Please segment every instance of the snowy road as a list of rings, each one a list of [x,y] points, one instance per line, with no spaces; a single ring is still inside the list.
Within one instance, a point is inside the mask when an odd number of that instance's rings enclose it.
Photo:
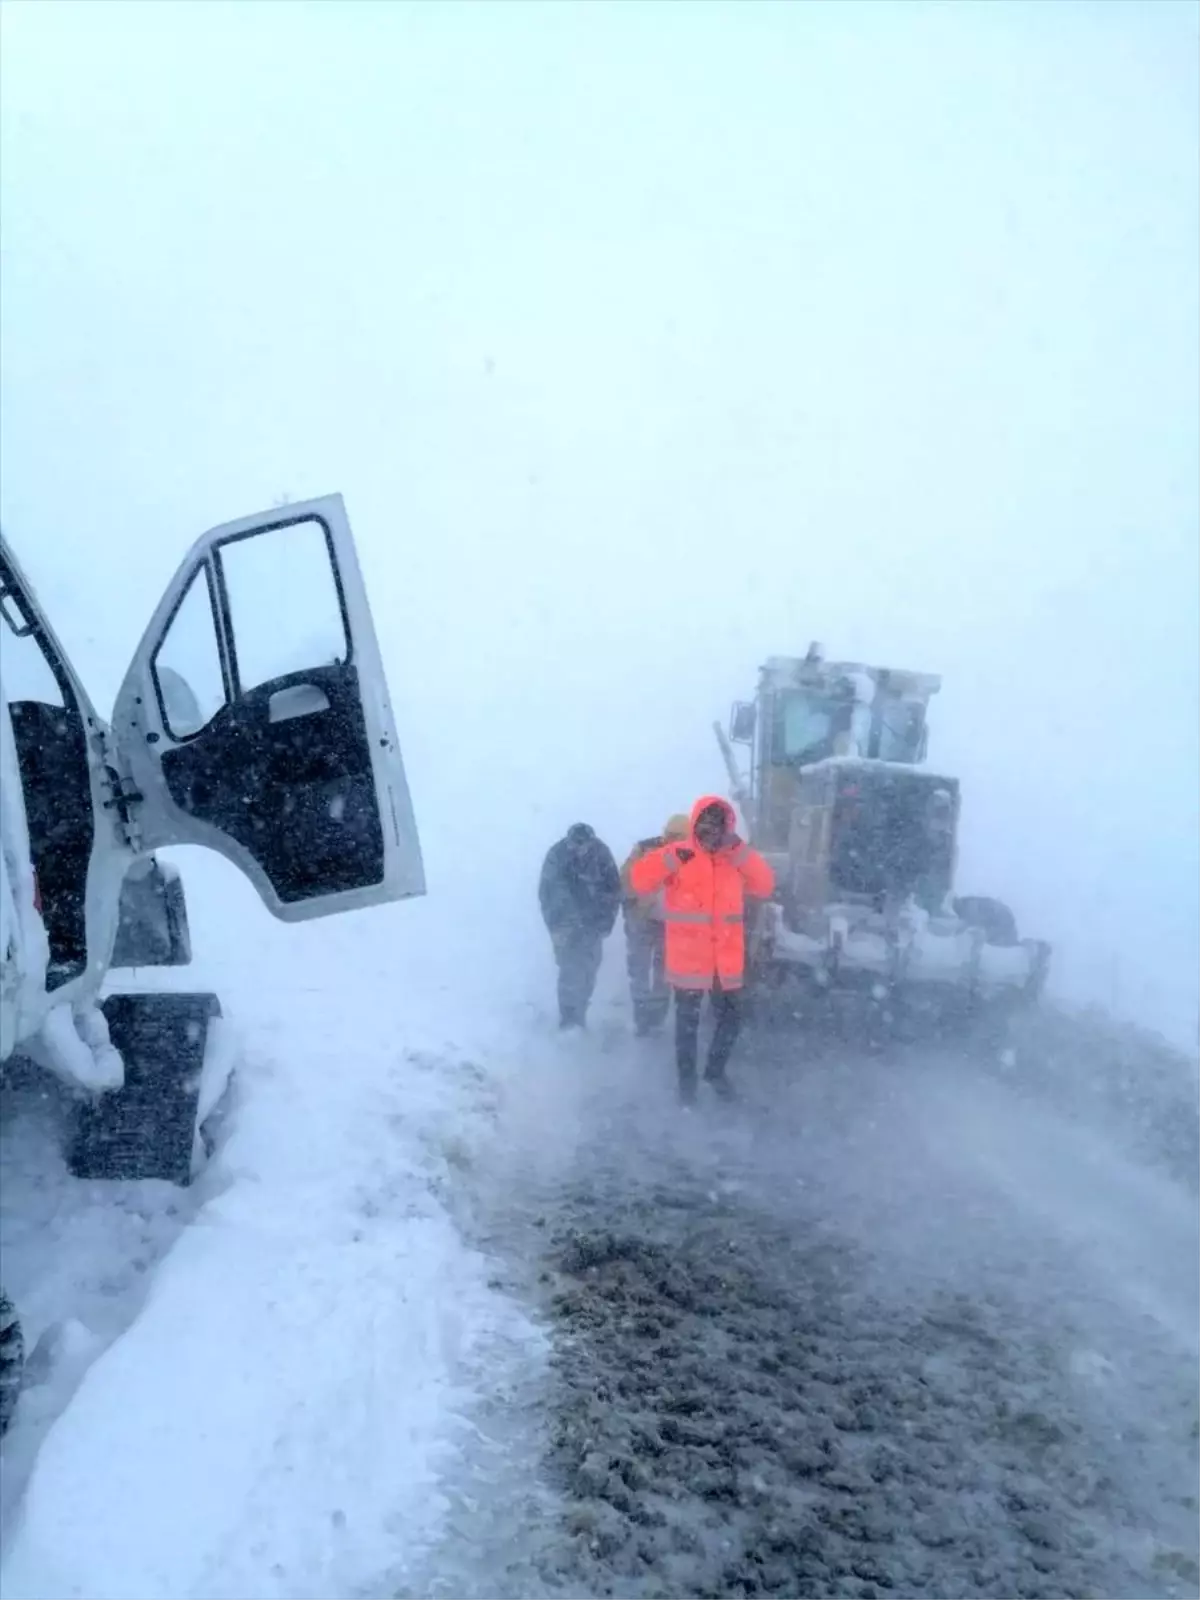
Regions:
[[[347,935],[336,978],[260,966],[241,999],[243,1050],[237,1115],[209,1179],[190,1197],[145,1184],[101,1198],[52,1179],[4,1221],[22,1296],[37,1326],[70,1314],[79,1325],[4,1446],[10,1516],[4,1595],[187,1600],[572,1595],[1183,1595],[1196,1593],[1197,1303],[1196,1124],[1191,1082],[1160,1061],[1102,1062],[1097,1044],[1072,1030],[1006,1072],[933,1048],[880,1057],[847,1048],[804,1052],[787,1035],[748,1036],[738,1067],[741,1103],[679,1113],[666,1042],[630,1038],[618,973],[608,972],[590,1038],[564,1040],[521,1000],[518,972],[488,1005],[473,997],[455,1041],[429,1022],[452,1005],[431,944],[424,1024],[390,1029],[385,972]],[[39,1232],[58,1246],[53,1268],[21,1241]]]
[[[542,1428],[526,1422],[527,1473],[544,1457],[562,1501],[533,1538],[528,1495],[507,1523],[492,1486],[482,1520],[463,1515],[417,1593],[684,1595],[938,1595],[1184,1594],[1196,1592],[1197,1224],[1195,1190],[1126,1157],[1105,1138],[944,1049],[885,1060],[834,1052],[797,1068],[794,1043],[750,1041],[738,1108],[710,1104],[683,1118],[671,1101],[663,1046],[637,1047],[614,1028],[608,1039],[565,1046],[568,1059],[530,1076],[505,1120],[505,1144],[477,1174],[476,1219],[490,1248],[507,1259],[509,1286],[539,1304],[554,1334],[553,1376]],[[484,1577],[467,1548],[484,1539]]]

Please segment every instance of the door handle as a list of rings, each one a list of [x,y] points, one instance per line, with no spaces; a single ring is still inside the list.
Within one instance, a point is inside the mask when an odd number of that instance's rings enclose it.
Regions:
[[[300,717],[309,716],[329,709],[330,703],[327,695],[319,686],[312,684],[301,684],[280,689],[271,695],[268,704],[268,720],[272,724]]]

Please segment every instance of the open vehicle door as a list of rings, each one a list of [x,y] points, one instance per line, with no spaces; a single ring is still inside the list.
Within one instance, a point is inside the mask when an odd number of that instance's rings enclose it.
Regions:
[[[112,728],[129,789],[122,798],[141,850],[182,843],[208,845],[245,871],[273,915],[290,922],[424,893],[420,848],[373,623],[342,498],[332,496],[272,510],[210,531],[197,542],[165,594],[131,664],[117,699]]]

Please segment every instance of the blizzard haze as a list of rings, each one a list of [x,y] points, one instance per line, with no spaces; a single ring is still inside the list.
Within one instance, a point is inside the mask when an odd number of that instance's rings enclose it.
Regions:
[[[1195,1043],[1197,1020],[1198,401],[1197,10],[1191,3],[672,5],[45,4],[10,2],[3,11],[2,520],[100,708],[107,711],[144,622],[189,541],[207,525],[336,489],[346,496],[376,614],[435,896],[487,891],[527,919],[540,853],[577,816],[592,821],[617,851],[724,778],[708,725],[751,689],[760,660],[822,640],[831,654],[942,672],[929,758],[959,773],[967,790],[960,885],[1010,899],[1024,928],[1056,941],[1056,983]]]

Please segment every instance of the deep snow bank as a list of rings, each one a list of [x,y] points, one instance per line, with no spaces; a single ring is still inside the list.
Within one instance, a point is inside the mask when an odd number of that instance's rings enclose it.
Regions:
[[[488,1261],[465,1246],[437,1196],[452,1170],[456,1136],[488,1112],[485,1080],[463,1049],[486,1002],[479,984],[495,968],[478,963],[475,989],[453,985],[464,1010],[460,1027],[445,1012],[447,940],[429,903],[283,931],[267,924],[236,879],[218,869],[188,876],[193,918],[202,928],[212,910],[225,934],[222,956],[188,976],[212,981],[241,1030],[243,1050],[232,1131],[204,1181],[201,1210],[158,1270],[137,1320],[93,1365],[41,1448],[3,1564],[4,1596],[137,1600],[394,1592],[439,1530],[447,1507],[438,1483],[459,1445],[484,1367],[501,1369],[505,1352],[537,1357],[538,1338],[510,1303],[488,1285]]]

